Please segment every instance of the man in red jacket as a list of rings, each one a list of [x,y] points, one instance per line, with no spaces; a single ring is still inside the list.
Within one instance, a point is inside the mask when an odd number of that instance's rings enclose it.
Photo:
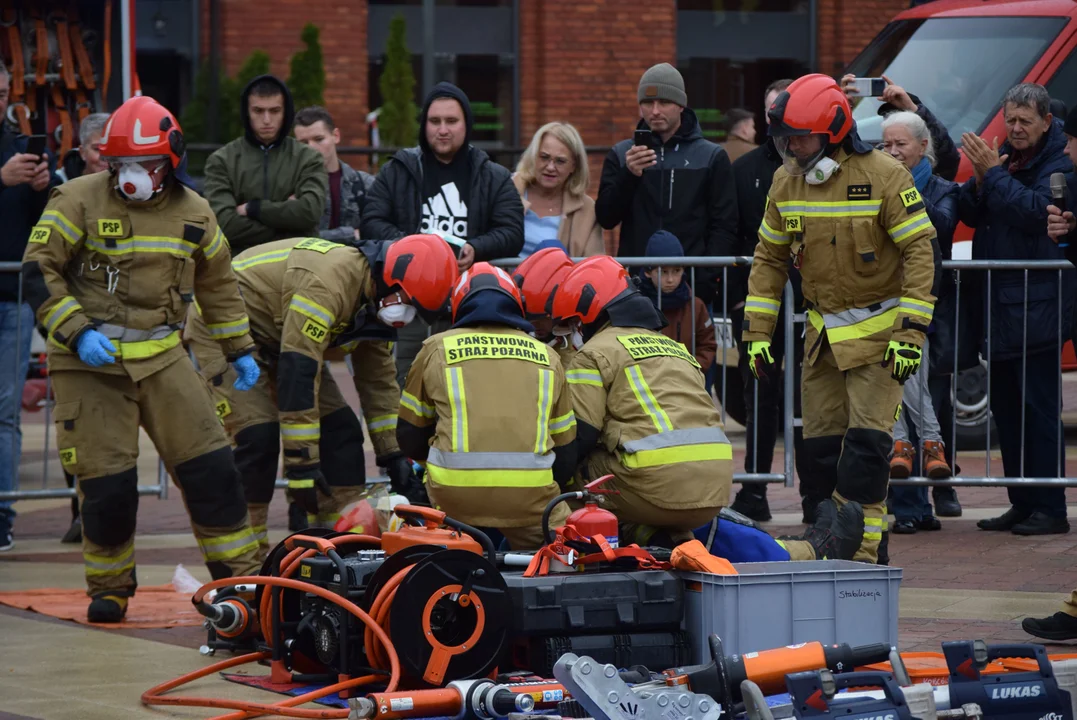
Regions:
[[[694,297],[683,266],[677,265],[662,265],[645,269],[641,275],[640,291],[664,314],[669,324],[660,331],[665,335],[680,342],[690,349],[702,368],[710,368],[715,357],[717,346],[715,332],[710,314],[703,302],[698,297]],[[650,237],[645,250],[646,257],[684,257],[682,244],[677,237],[668,231],[659,230]]]

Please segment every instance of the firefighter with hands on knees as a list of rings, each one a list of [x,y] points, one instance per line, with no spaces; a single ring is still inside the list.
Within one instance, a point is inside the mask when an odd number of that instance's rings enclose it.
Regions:
[[[403,494],[412,502],[426,502],[424,491],[396,440],[397,410],[400,394],[389,344],[395,337],[395,330],[413,319],[420,305],[433,312],[445,303],[457,274],[454,252],[438,236],[414,235],[397,241],[344,244],[316,238],[279,240],[244,251],[233,262],[258,348],[258,362],[264,371],[251,392],[236,394],[230,384],[232,372],[213,339],[223,329],[200,314],[197,306],[190,311],[185,337],[216,397],[218,412],[234,442],[252,524],[263,552],[268,551],[266,524],[283,440],[285,475],[293,498],[307,514],[307,523],[332,527],[345,507],[361,498],[365,477],[362,426],[325,366],[327,360],[351,356],[354,381],[379,465],[387,468],[393,492]],[[417,256],[437,281],[418,285]]]
[[[120,622],[137,587],[134,546],[138,502],[137,473],[139,426],[144,428],[183,494],[194,534],[213,579],[256,573],[258,545],[251,528],[229,442],[215,412],[214,402],[180,342],[180,327],[196,293],[225,358],[236,369],[236,390],[249,390],[259,377],[248,319],[231,264],[228,245],[207,202],[188,186],[189,179],[177,171],[185,152],[181,130],[172,114],[148,96],[137,96],[116,109],[105,128],[101,150],[110,170],[77,178],[53,189],[47,206],[30,237],[22,268],[27,298],[47,336],[49,370],[56,399],[54,416],[62,465],[76,477],[83,527],[83,553],[90,603],[87,615],[91,622]]]
[[[569,325],[555,325],[551,316],[551,299],[554,292],[574,266],[558,241],[547,241],[550,245],[543,244],[513,271],[513,278],[520,291],[526,317],[535,329],[535,337],[545,343],[558,354],[564,369],[568,367],[577,351],[582,347],[582,336]]]
[[[575,465],[575,418],[562,364],[556,352],[530,335],[534,328],[527,320],[519,290],[507,272],[481,261],[462,274],[451,295],[452,327],[427,339],[409,370],[400,403],[397,439],[405,454],[426,464],[426,487],[433,503],[451,517],[474,526],[498,530],[513,550],[534,550],[543,545],[542,518],[545,507],[571,479]],[[569,512],[562,503],[551,511],[550,527],[564,525]]]
[[[892,428],[900,410],[903,382],[919,369],[925,332],[932,318],[935,232],[909,170],[900,161],[870,147],[858,137],[847,98],[832,78],[817,74],[801,77],[779,95],[769,109],[769,131],[783,160],[772,184],[749,279],[743,338],[754,374],[773,361],[769,348],[787,276],[787,261],[791,255],[801,274],[807,317],[802,383],[805,460],[821,486],[833,488],[833,501],[839,506],[857,500],[864,508],[865,529],[856,560],[876,562],[884,533]]]

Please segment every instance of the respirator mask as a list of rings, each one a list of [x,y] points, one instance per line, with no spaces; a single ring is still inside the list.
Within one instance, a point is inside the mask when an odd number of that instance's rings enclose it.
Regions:
[[[567,343],[569,343],[573,349],[578,350],[582,347],[584,343],[582,334],[579,329],[578,323],[573,323],[569,325],[559,324],[554,326],[552,330],[552,334],[557,337],[565,338]]]
[[[391,327],[400,328],[410,323],[416,317],[417,311],[413,305],[406,303],[400,292],[396,292],[386,297],[380,302],[377,317],[380,322]]]
[[[831,178],[839,167],[838,163],[826,155],[828,147],[828,137],[823,135],[813,135],[809,136],[781,136],[773,138],[775,148],[783,160],[783,167],[790,176],[803,176],[806,183],[813,185],[821,185]],[[802,151],[805,144],[801,139],[807,137],[816,138],[819,144],[818,150],[807,155],[799,154],[791,147],[791,141],[796,140],[797,149]]]
[[[168,161],[166,157],[159,161],[152,169],[148,169],[142,164],[147,159],[127,160],[110,163],[111,168],[117,173],[117,188],[128,199],[134,201],[146,201],[151,199],[161,190],[161,184],[154,181],[153,175],[164,167]]]

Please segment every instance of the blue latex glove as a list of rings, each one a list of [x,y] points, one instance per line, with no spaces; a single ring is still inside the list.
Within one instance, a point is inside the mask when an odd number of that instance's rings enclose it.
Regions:
[[[234,388],[240,391],[248,391],[254,386],[260,375],[260,368],[250,353],[237,359],[233,365],[238,376],[234,384]]]
[[[91,367],[98,367],[115,362],[115,358],[110,354],[118,351],[115,345],[99,331],[91,329],[83,333],[78,340],[77,352],[81,360]]]

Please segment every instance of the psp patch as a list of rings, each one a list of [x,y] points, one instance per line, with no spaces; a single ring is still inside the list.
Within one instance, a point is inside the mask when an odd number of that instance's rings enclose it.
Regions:
[[[29,237],[29,242],[36,244],[47,244],[51,233],[51,231],[48,227],[40,225],[32,227]]]
[[[786,233],[804,233],[803,221],[803,217],[799,215],[784,216],[785,230]]]
[[[121,220],[115,219],[98,219],[98,236],[106,238],[118,238],[124,236],[123,224]]]
[[[307,238],[296,244],[295,249],[312,250],[324,254],[335,248],[343,247],[341,244],[325,240],[311,238]]]
[[[223,419],[231,414],[231,410],[230,405],[227,400],[218,401],[215,406],[216,413],[219,419],[223,421]]]
[[[922,198],[915,187],[901,192],[900,196],[902,202],[905,207],[908,214],[912,214],[920,211],[925,208]]]
[[[329,332],[328,328],[308,318],[302,328],[302,334],[316,342],[321,343],[327,339]]]
[[[75,465],[77,462],[77,452],[76,448],[72,447],[71,448],[61,449],[59,450],[59,454],[62,465],[67,466]]]

